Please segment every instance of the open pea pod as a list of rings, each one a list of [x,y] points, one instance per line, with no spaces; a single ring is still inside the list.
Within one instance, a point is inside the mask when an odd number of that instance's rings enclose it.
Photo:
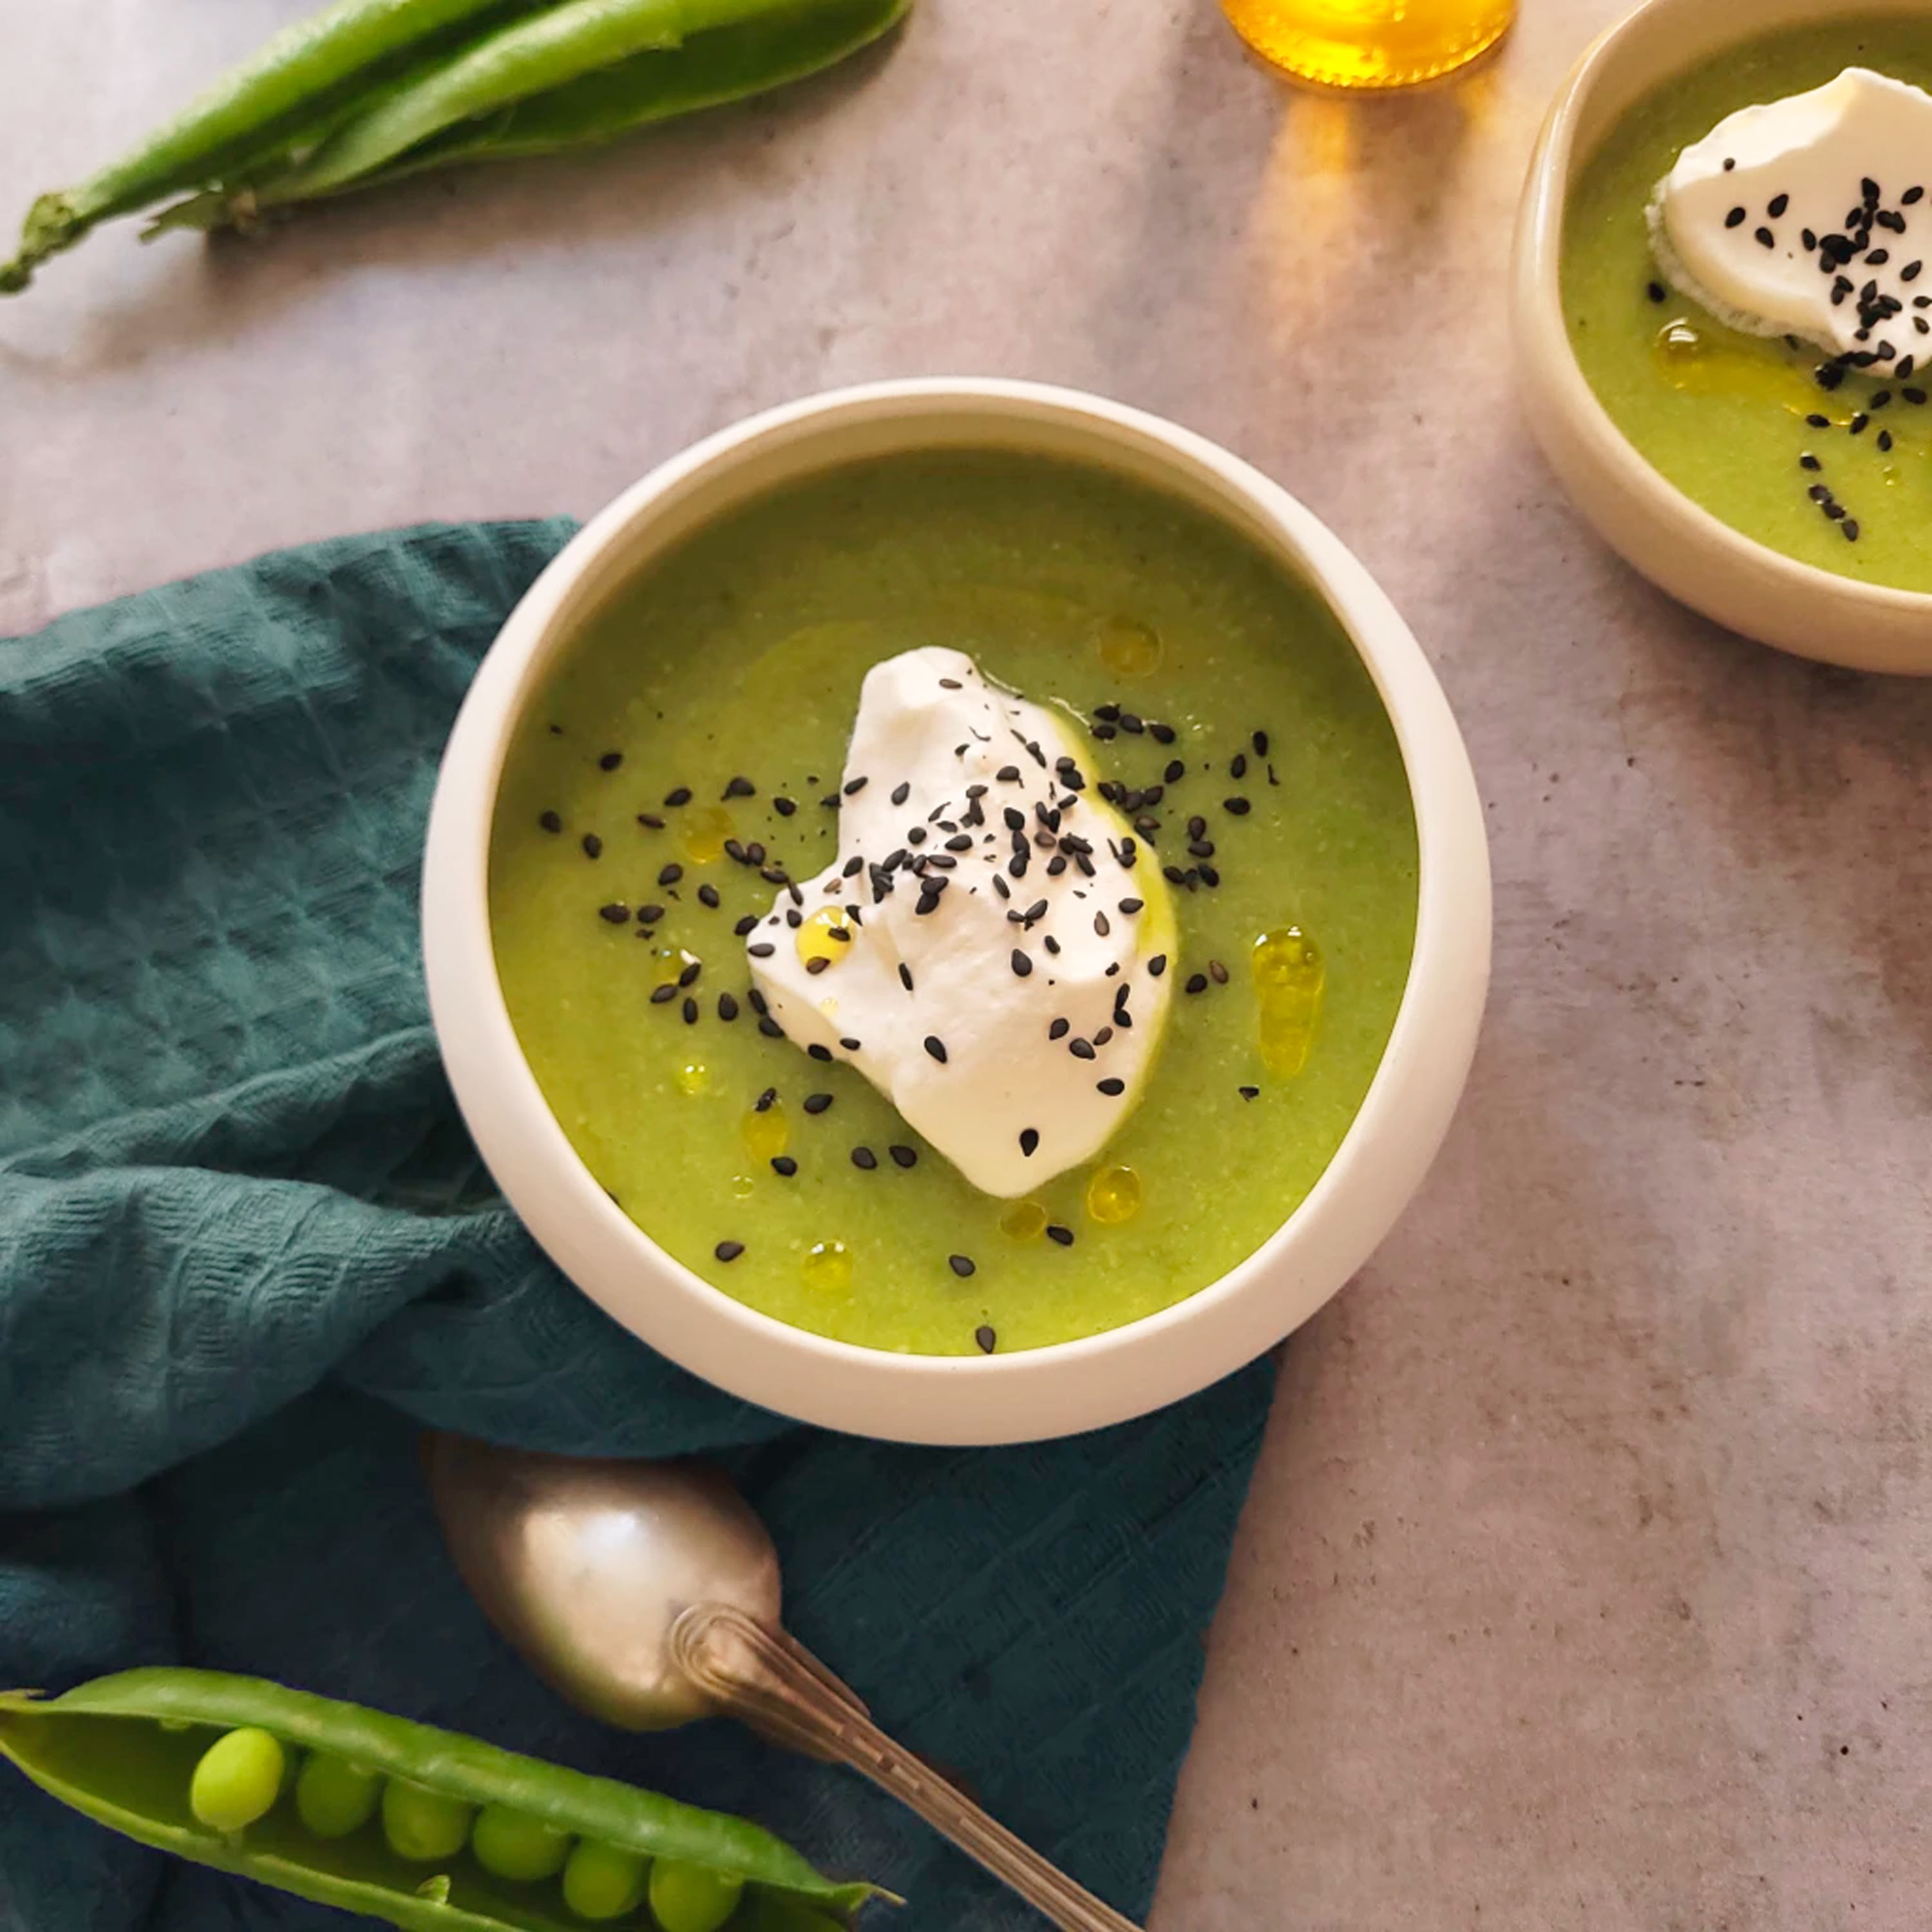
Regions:
[[[752,1822],[507,1751],[466,1736],[248,1677],[182,1668],[149,1668],[96,1679],[52,1700],[23,1692],[0,1693],[0,1754],[53,1796],[115,1831],[158,1850],[418,1932],[579,1932],[594,1919],[686,1932],[654,1916],[650,1898],[700,1894],[712,1902],[694,1932],[813,1932],[842,1926],[879,1888],[827,1880],[789,1845]],[[472,1828],[480,1816],[510,1821],[524,1843],[540,1837],[556,1848],[542,1878],[506,1877],[484,1862],[502,1862]],[[298,1802],[300,1774],[316,1767],[365,1787],[367,1804],[327,1820]],[[652,1875],[712,1881],[652,1889]],[[634,1897],[622,1888],[626,1870],[635,1874]]]

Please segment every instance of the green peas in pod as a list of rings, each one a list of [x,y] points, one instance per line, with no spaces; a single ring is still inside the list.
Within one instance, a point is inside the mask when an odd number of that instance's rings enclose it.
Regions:
[[[572,1932],[622,1918],[634,1932],[842,1932],[878,1887],[827,1879],[789,1846],[749,1821],[688,1806],[661,1795],[511,1753],[462,1736],[256,1679],[187,1669],[147,1669],[100,1678],[56,1698],[0,1692],[0,1755],[52,1796],[124,1836],[198,1863],[418,1932]]]

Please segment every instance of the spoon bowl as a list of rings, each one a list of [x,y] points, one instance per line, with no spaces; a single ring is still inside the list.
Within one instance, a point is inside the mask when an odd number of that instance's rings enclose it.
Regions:
[[[782,1603],[779,1560],[764,1524],[719,1470],[692,1462],[652,1463],[536,1455],[448,1434],[433,1435],[424,1444],[428,1482],[443,1534],[460,1574],[495,1627],[566,1701],[617,1727],[642,1731],[671,1728],[716,1713],[716,1703],[692,1682],[673,1654],[671,1633],[680,1614],[697,1604],[725,1604],[776,1627]]]

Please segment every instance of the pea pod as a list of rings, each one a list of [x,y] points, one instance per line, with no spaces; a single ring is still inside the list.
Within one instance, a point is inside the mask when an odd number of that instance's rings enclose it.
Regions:
[[[555,1879],[526,1882],[500,1877],[436,1822],[506,1811],[643,1870],[658,1859],[698,1868],[744,1893],[730,1924],[796,1929],[843,1925],[878,1888],[827,1880],[784,1843],[748,1822],[688,1806],[660,1795],[541,1762],[433,1727],[250,1678],[184,1669],[143,1669],[97,1680],[50,1701],[27,1693],[0,1693],[0,1754],[58,1799],[113,1829],[153,1847],[418,1932],[586,1932]],[[346,1833],[324,1837],[310,1829],[283,1762],[305,1753],[307,1766],[334,1760],[380,1780],[385,1799]]]
[[[40,196],[26,218],[19,256],[0,266],[0,293],[24,289],[39,263],[78,242],[96,224],[190,187],[213,181],[338,115],[345,95],[370,84],[476,18],[529,10],[544,0],[338,0],[338,4],[276,35],[131,151],[75,188]]]

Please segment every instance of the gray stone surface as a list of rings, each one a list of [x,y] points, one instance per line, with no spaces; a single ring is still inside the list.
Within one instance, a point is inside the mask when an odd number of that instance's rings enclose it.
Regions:
[[[1243,61],[1208,0],[927,0],[900,46],[772,106],[682,128],[606,157],[424,185],[328,212],[259,249],[99,238],[0,315],[0,628],[277,544],[418,518],[590,509],[661,456],[746,410],[830,384],[892,374],[992,371],[1073,382],[1170,413],[1262,463],[1353,542],[1412,620],[1462,716],[1492,812],[1499,926],[1495,1000],[1467,1106],[1426,1192],[1370,1270],[1297,1342],[1232,1571],[1154,1923],[1159,1932],[1293,1928],[1922,1932],[1932,1912],[1932,1468],[1924,1404],[1932,1378],[1932,689],[1819,670],[1723,636],[1652,593],[1581,528],[1533,453],[1512,399],[1502,289],[1511,206],[1542,103],[1617,0],[1535,0],[1499,61],[1445,92],[1363,103],[1291,94]],[[0,199],[80,172],[308,0],[0,0]]]

